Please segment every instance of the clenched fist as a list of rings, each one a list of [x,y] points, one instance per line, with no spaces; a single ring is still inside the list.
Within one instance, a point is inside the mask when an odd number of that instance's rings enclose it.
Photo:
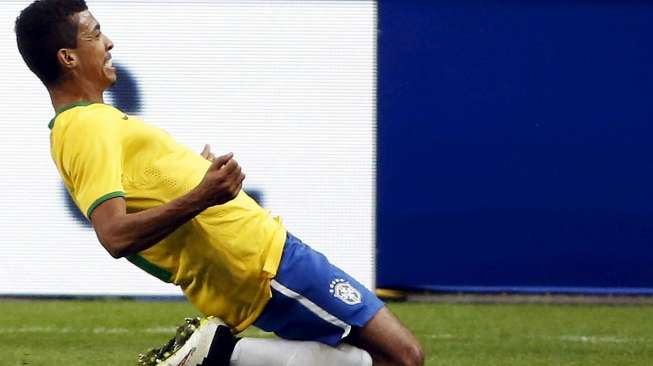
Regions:
[[[233,153],[229,153],[212,159],[212,163],[198,187],[196,188],[203,198],[207,206],[221,205],[234,199],[242,189],[242,184],[245,176],[237,162],[233,157]]]

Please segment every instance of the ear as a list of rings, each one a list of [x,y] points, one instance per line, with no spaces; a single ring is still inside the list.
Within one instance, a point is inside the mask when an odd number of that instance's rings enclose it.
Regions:
[[[59,63],[63,69],[72,69],[76,67],[78,63],[78,57],[76,54],[75,50],[71,49],[64,48],[57,51],[57,59]]]

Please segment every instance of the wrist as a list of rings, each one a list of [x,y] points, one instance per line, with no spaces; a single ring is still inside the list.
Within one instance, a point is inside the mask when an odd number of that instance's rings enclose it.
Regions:
[[[198,212],[200,212],[204,210],[210,206],[204,190],[201,185],[199,185],[192,190],[185,196],[186,200],[185,200],[187,205]]]

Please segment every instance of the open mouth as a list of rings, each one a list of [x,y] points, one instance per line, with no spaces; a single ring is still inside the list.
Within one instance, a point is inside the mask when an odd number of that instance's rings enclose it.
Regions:
[[[111,56],[109,56],[105,61],[105,65],[106,67],[113,68],[113,61]]]

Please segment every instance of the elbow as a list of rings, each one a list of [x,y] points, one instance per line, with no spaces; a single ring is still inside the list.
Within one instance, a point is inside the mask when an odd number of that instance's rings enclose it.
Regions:
[[[125,257],[126,255],[124,250],[117,248],[113,247],[109,247],[105,246],[105,247],[110,255],[115,259],[119,259]]]
[[[101,244],[114,259],[119,259],[130,255],[129,250],[131,246],[129,243],[113,237],[109,236],[97,236]]]
[[[117,210],[113,210],[109,202],[118,202],[114,200],[110,200],[106,203],[98,206],[92,214],[91,222],[95,231],[98,240],[108,253],[114,258],[119,259],[131,255],[135,247],[134,243],[135,239],[133,235],[133,230],[129,230],[128,220],[125,220],[126,214],[122,213],[123,209]]]

